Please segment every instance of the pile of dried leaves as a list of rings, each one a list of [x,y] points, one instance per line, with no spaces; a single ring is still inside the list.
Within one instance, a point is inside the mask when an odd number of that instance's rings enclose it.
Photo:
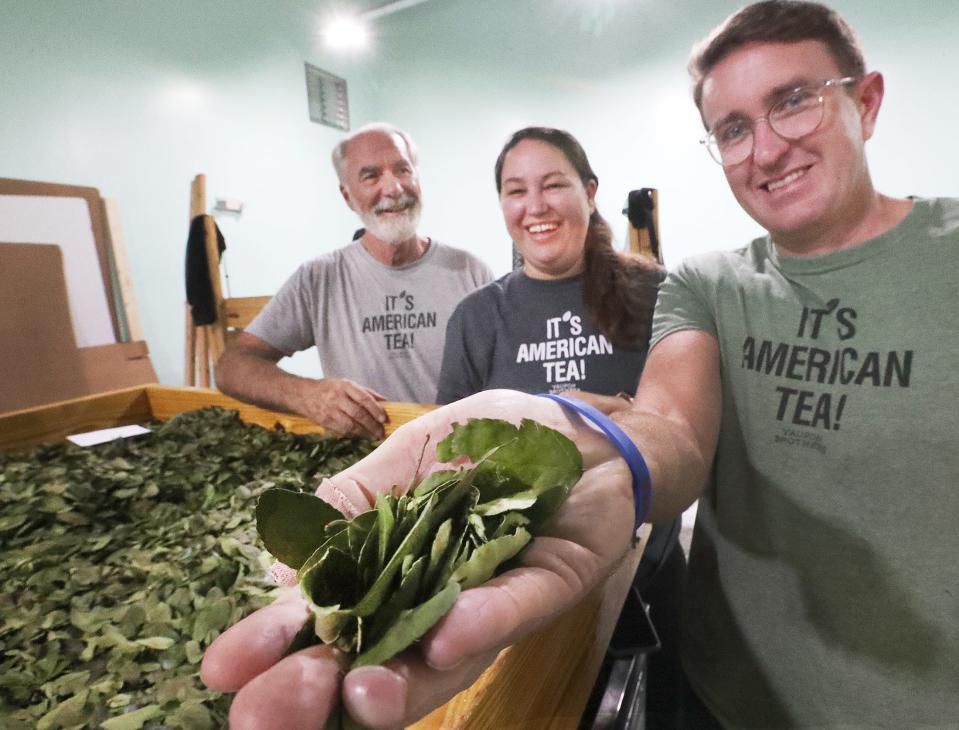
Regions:
[[[152,727],[212,728],[225,726],[230,698],[205,689],[197,677],[203,650],[224,628],[272,599],[276,587],[268,577],[270,558],[260,547],[254,524],[254,507],[261,492],[270,487],[311,491],[317,476],[336,473],[370,451],[372,444],[355,440],[292,435],[243,424],[234,413],[214,408],[182,415],[154,427],[152,435],[90,448],[61,444],[41,447],[26,455],[0,454],[0,724],[5,728],[103,727],[112,730]]]

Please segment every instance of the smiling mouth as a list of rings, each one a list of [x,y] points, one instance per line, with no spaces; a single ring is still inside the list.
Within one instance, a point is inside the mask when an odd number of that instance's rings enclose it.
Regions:
[[[803,168],[790,173],[784,177],[766,183],[761,186],[763,188],[768,192],[773,192],[789,185],[806,174],[807,168]]]
[[[532,234],[548,233],[558,229],[558,224],[552,223],[538,223],[526,227],[527,231]]]
[[[383,208],[376,210],[376,215],[397,214],[406,213],[413,205],[402,205],[402,206]]]

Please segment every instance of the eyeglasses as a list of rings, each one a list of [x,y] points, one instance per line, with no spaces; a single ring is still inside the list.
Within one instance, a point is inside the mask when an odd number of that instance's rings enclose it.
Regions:
[[[821,85],[800,87],[788,92],[771,106],[765,116],[752,119],[735,118],[721,123],[700,140],[714,160],[725,167],[737,165],[752,155],[755,125],[764,120],[776,134],[786,140],[795,141],[815,131],[821,125],[824,115],[824,93],[826,89],[855,83],[853,76],[824,81]]]

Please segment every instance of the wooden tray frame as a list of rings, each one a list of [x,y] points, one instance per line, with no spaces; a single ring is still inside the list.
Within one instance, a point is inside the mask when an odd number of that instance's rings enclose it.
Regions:
[[[552,623],[501,652],[495,662],[472,686],[413,726],[416,730],[518,728],[525,730],[572,730],[577,728],[648,536],[648,526],[638,546],[628,552],[614,574],[575,607]],[[279,425],[292,433],[322,432],[321,428],[306,419],[249,406],[210,389],[145,385],[0,415],[0,451],[23,450],[42,443],[59,441],[73,433],[166,418],[210,405],[235,408],[244,421],[270,428]],[[386,403],[389,419],[387,433],[434,407],[407,403]]]

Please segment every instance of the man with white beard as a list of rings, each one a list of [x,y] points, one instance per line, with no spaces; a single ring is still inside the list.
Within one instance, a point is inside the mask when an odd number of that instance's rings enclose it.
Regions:
[[[491,270],[476,257],[416,233],[422,206],[415,147],[408,134],[391,125],[378,123],[359,129],[334,147],[332,158],[344,200],[362,221],[366,233],[348,245],[301,265],[246,330],[237,336],[216,365],[216,382],[222,392],[263,407],[298,413],[338,434],[381,438],[386,417],[382,400],[434,403],[447,321],[461,297],[493,279]],[[277,364],[281,358],[317,345],[324,378],[305,378],[285,372]]]

